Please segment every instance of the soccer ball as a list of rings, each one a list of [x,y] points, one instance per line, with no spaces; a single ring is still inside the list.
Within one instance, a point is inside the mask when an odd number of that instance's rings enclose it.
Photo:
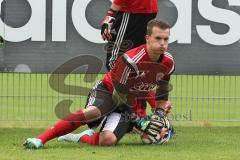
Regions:
[[[143,132],[143,133],[140,134],[141,139],[143,143],[148,144],[164,144],[168,143],[169,140],[171,136],[171,131],[173,131],[173,129],[172,125],[169,121],[168,119],[163,120],[165,121],[164,124],[165,124],[160,131],[160,132],[153,130],[151,131],[157,135],[155,136],[153,136]],[[154,118],[152,115],[152,119]],[[157,132],[159,133],[156,133]]]
[[[155,126],[156,128],[156,125],[160,128],[162,129],[157,131],[153,128],[155,127],[151,128],[151,127],[148,129],[151,134],[149,133],[150,134],[143,132],[140,135],[142,142],[146,144],[166,144],[169,140],[172,134],[170,133],[174,132],[174,130],[171,123],[170,122],[167,118],[161,118],[158,116],[153,114],[153,115],[150,116],[150,118]],[[154,134],[155,136],[151,135]]]
[[[164,128],[159,132],[161,133],[157,133],[157,136],[153,136],[143,132],[141,135],[141,139],[144,144],[165,144],[169,141],[170,137],[169,129],[165,128]]]
[[[141,139],[144,144],[155,144],[159,141],[160,137],[160,135],[159,133],[157,137],[153,137],[153,136],[143,132],[141,135]]]

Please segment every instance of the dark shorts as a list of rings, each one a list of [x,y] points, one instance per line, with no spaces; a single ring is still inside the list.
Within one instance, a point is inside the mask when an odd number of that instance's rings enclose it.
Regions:
[[[101,127],[100,131],[105,131],[107,130],[113,132],[117,138],[118,141],[123,137],[125,133],[132,130],[133,124],[133,123],[130,118],[131,111],[129,107],[127,106],[123,106],[119,108],[114,107],[112,103],[112,96],[110,92],[107,89],[102,82],[103,81],[97,81],[95,85],[91,90],[88,96],[86,106],[84,107],[94,106],[98,107],[101,110],[105,112],[105,116],[101,118],[88,123],[87,124],[89,128],[96,128],[100,126]],[[107,101],[107,103],[102,102],[102,100]],[[111,110],[110,112],[106,112],[106,109],[107,110]]]
[[[145,39],[147,24],[148,22],[156,17],[156,14],[140,13],[134,13],[118,12],[116,18],[116,20],[111,30],[112,35],[112,39],[111,41],[107,43],[106,47],[105,47],[107,51],[106,63],[106,67],[109,71],[112,66],[111,65],[112,61],[114,65],[114,63],[118,56],[124,53],[129,50],[145,43]]]
[[[102,116],[103,116],[108,114],[113,111],[114,111],[114,106],[112,100],[112,93],[108,91],[104,84],[103,85],[102,81],[97,81],[93,87],[90,91],[90,93],[89,93],[85,107],[86,108],[90,106],[94,106],[98,108],[99,108],[100,112],[101,110]],[[98,126],[102,120],[103,119],[99,119],[97,120],[92,121],[94,122],[89,122],[88,125],[91,128],[95,127],[93,126]]]

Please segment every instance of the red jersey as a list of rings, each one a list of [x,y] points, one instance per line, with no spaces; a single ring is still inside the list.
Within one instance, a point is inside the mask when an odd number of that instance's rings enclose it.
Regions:
[[[158,11],[158,0],[114,0],[113,3],[117,5],[121,6],[121,7],[119,11],[121,11],[129,13],[157,13]]]
[[[134,96],[140,99],[146,99],[152,97],[151,93],[159,92],[159,88],[163,88],[158,86],[159,82],[163,80],[169,82],[170,76],[173,72],[175,67],[174,66],[174,61],[172,55],[167,52],[161,55],[158,62],[152,62],[150,59],[146,49],[146,45],[142,45],[130,50],[118,58],[116,63],[112,70],[107,74],[106,74],[102,80],[105,85],[111,93],[115,87],[116,90],[120,89],[125,88],[128,96]],[[123,86],[118,87],[115,85],[117,83]]]

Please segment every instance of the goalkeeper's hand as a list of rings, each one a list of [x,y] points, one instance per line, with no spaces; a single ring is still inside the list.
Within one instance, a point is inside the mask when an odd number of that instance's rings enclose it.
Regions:
[[[150,115],[148,119],[141,119],[137,121],[137,126],[135,126],[143,132],[155,137],[158,136],[159,136],[160,130],[161,132],[162,128],[166,126],[166,120],[163,118],[159,117],[156,115]]]
[[[156,124],[151,122],[151,121],[143,119],[142,119],[138,122],[137,123],[136,129],[137,128],[141,131],[155,137],[155,135],[156,137],[158,132],[159,134],[158,130],[159,130],[157,125]]]
[[[152,112],[151,117],[150,115],[152,121],[156,121],[158,122],[160,121],[163,125],[164,128],[168,128],[169,130],[170,124],[170,123],[166,116],[167,114],[166,115],[166,110],[162,108],[157,108]]]
[[[157,108],[152,111],[152,116],[156,116],[156,118],[159,118],[157,117],[162,118],[166,117],[166,113],[164,109],[162,108]]]
[[[170,123],[166,116],[164,115],[161,114],[163,113],[158,114],[154,113],[156,114],[152,113],[154,114],[150,115],[151,122],[157,122],[161,125],[158,126],[162,129],[162,128],[166,128],[169,129],[170,127]]]
[[[115,19],[117,11],[116,11],[112,9],[110,9],[107,13],[107,14],[102,22],[101,31],[101,33],[103,40],[107,40],[108,41],[112,39],[111,30],[112,26],[115,21]]]

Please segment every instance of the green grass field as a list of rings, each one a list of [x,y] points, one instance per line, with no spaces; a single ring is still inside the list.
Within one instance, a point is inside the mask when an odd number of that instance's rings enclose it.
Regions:
[[[169,118],[172,119],[177,131],[177,136],[169,144],[164,146],[158,145],[143,145],[137,134],[127,134],[116,147],[95,147],[82,144],[69,144],[52,141],[40,150],[24,150],[21,145],[27,137],[32,137],[38,135],[46,128],[51,126],[57,118],[54,111],[56,104],[62,100],[67,99],[72,100],[71,110],[73,111],[79,108],[84,108],[86,97],[77,95],[79,88],[66,86],[61,88],[69,94],[60,93],[52,89],[49,85],[49,74],[36,74],[0,73],[0,137],[1,141],[0,146],[0,160],[17,160],[32,159],[36,160],[53,159],[98,159],[122,159],[146,159],[195,160],[226,160],[238,159],[240,155],[239,149],[240,140],[238,136],[240,132],[240,89],[240,76],[189,76],[185,75],[179,76],[173,76],[171,82],[173,86],[173,90],[170,94],[171,100],[174,104],[174,108]],[[84,75],[76,74],[71,74],[65,79],[65,84],[90,88],[94,82],[84,82]],[[88,75],[86,80],[90,80],[95,75]],[[103,75],[99,75],[96,79],[100,79]],[[56,80],[56,86],[61,85]],[[60,78],[64,75],[59,75]]]
[[[117,146],[111,147],[96,147],[83,144],[73,144],[58,142],[54,140],[45,145],[44,149],[36,150],[26,150],[21,145],[26,137],[36,135],[43,131],[43,129],[30,129],[2,128],[0,131],[0,137],[1,141],[0,150],[1,150],[0,154],[1,160],[27,160],[31,159],[38,160],[46,160],[55,159],[64,160],[68,159],[75,160],[83,159],[100,160],[110,160],[117,159],[115,160],[140,159],[159,159],[163,160],[167,159],[172,160],[235,160],[239,159],[240,153],[240,138],[239,140],[240,127],[177,127],[177,136],[167,145],[162,146],[160,145],[143,145],[137,134],[127,134],[120,142]]]

